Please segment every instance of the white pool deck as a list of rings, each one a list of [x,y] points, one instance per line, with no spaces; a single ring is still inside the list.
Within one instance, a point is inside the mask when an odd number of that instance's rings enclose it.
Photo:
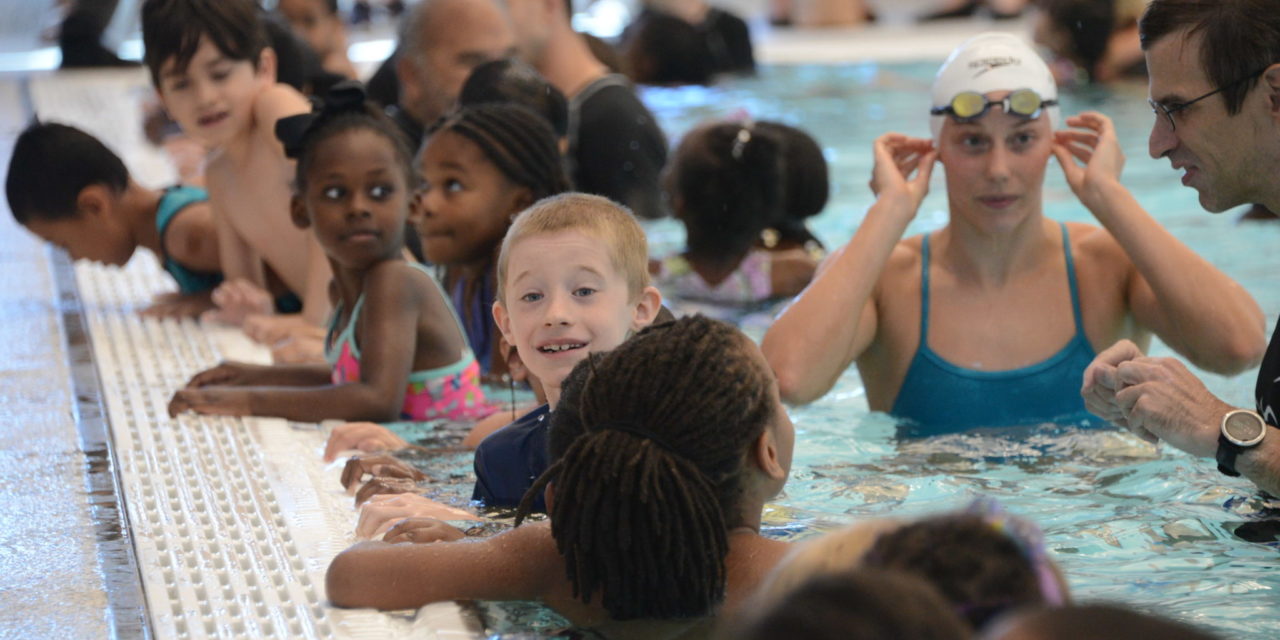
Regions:
[[[323,571],[334,554],[353,541],[355,514],[337,482],[338,468],[320,463],[324,431],[277,420],[166,417],[168,395],[194,372],[224,357],[264,358],[262,351],[231,331],[204,329],[190,322],[143,321],[135,313],[154,293],[171,288],[150,255],[138,255],[126,269],[76,265],[17,226],[5,209],[0,220],[0,498],[0,638],[204,637],[477,638],[469,622],[450,603],[400,615],[342,611],[328,606],[323,589]],[[0,174],[6,174],[13,140],[32,114],[76,124],[98,135],[123,155],[139,181],[157,186],[172,180],[172,169],[142,139],[138,108],[151,94],[143,70],[62,73],[6,69],[5,64],[39,68],[48,52],[38,52],[24,63],[0,53]],[[771,31],[757,46],[765,63],[826,62],[857,60],[938,60],[967,36],[992,27],[1024,32],[1026,23],[971,21],[918,28],[896,25],[833,31]],[[34,30],[44,14],[25,0],[0,0],[0,12],[11,17],[25,11]],[[128,527],[121,530],[112,495],[116,476],[127,507]],[[106,432],[100,410],[113,437],[110,452],[102,445]],[[119,573],[133,562],[142,578]]]

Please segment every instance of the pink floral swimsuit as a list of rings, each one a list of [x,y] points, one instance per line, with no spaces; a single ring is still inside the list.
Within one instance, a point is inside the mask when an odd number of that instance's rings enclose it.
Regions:
[[[480,367],[469,347],[465,347],[458,362],[443,367],[410,373],[400,419],[409,421],[454,420],[477,420],[490,414],[496,409],[487,403],[480,385]],[[364,299],[363,294],[357,299],[345,328],[334,338],[341,312],[341,307],[334,309],[325,343],[325,357],[333,368],[332,383],[339,384],[357,382],[361,379],[360,352],[354,336],[354,331]]]

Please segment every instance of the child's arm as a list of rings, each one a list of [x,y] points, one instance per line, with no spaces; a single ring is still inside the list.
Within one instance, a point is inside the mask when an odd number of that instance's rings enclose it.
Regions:
[[[563,561],[556,549],[548,522],[523,526],[488,538],[424,544],[391,544],[375,542],[358,543],[335,557],[327,572],[326,589],[331,602],[338,607],[373,607],[383,610],[417,608],[433,602],[461,599],[497,600],[533,600],[547,594],[554,580],[564,575]]]
[[[382,422],[398,419],[416,349],[405,347],[413,344],[424,288],[417,272],[403,263],[389,262],[374,268],[366,278],[364,307],[359,334],[361,347],[361,380],[357,382],[301,388],[273,387],[184,389],[176,393],[170,404],[170,414],[191,410],[201,413],[278,417],[301,422],[317,422],[327,419]]]
[[[187,384],[187,388],[197,388],[211,386],[315,386],[327,384],[331,378],[330,369],[325,365],[259,365],[237,362],[223,362],[216,366],[196,374]]]

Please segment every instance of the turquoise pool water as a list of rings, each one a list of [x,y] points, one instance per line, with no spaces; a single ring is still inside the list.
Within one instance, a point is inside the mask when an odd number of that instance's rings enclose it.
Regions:
[[[773,536],[797,539],[866,517],[919,515],[959,507],[978,494],[997,496],[1013,512],[1030,517],[1044,527],[1052,556],[1064,567],[1077,600],[1116,600],[1213,629],[1230,638],[1273,639],[1280,619],[1279,510],[1267,521],[1265,504],[1247,483],[1220,476],[1212,464],[1169,449],[1160,450],[1118,432],[1029,433],[1012,437],[951,436],[907,443],[895,441],[893,420],[869,413],[857,371],[851,368],[827,397],[791,412],[798,434],[795,466],[784,496],[768,509],[767,524]],[[834,185],[832,202],[812,226],[830,248],[850,238],[872,199],[866,185],[871,169],[870,141],[887,130],[927,136],[927,89],[936,65],[765,67],[758,78],[732,81],[711,89],[649,89],[644,96],[674,140],[699,121],[746,112],[759,119],[781,120],[810,130],[826,148]],[[1280,223],[1236,223],[1237,213],[1211,216],[1199,208],[1194,191],[1182,187],[1166,161],[1150,160],[1145,151],[1151,117],[1143,84],[1106,89],[1063,94],[1064,113],[1097,108],[1115,118],[1128,160],[1124,178],[1146,207],[1179,237],[1247,287],[1260,302],[1272,327],[1280,309],[1280,253],[1267,250],[1280,243]],[[423,462],[434,470],[433,496],[464,505],[471,491],[470,454],[452,454]],[[554,614],[533,612],[526,604],[482,607],[495,635],[513,637],[557,628]],[[1090,214],[1075,201],[1056,166],[1049,167],[1045,210],[1054,219],[1090,221]],[[1255,371],[1234,377],[1204,376],[1211,389],[1236,405],[1250,405]],[[934,230],[947,221],[941,171],[910,232]],[[664,221],[648,225],[656,255],[679,249],[684,233],[678,222]],[[743,329],[758,339],[772,316],[767,311],[742,318]],[[1171,353],[1157,342],[1152,352]]]
[[[1264,503],[1247,483],[1221,476],[1212,464],[1167,448],[1159,450],[1125,434],[1069,432],[1006,438],[955,436],[902,444],[894,439],[894,423],[885,416],[869,413],[857,371],[851,368],[826,398],[791,412],[799,437],[792,479],[768,517],[781,535],[796,536],[866,517],[916,515],[959,507],[978,493],[997,497],[1014,512],[1031,517],[1044,527],[1053,557],[1064,566],[1076,598],[1120,600],[1239,638],[1273,638],[1280,618],[1280,544],[1280,510],[1266,520]],[[849,239],[872,201],[868,183],[873,139],[887,130],[928,137],[928,89],[936,64],[886,65],[866,64],[764,68],[758,78],[735,80],[711,89],[649,89],[644,96],[673,140],[701,121],[748,112],[753,118],[779,120],[807,129],[823,144],[831,169],[833,201],[811,226],[831,249]],[[1145,142],[1153,117],[1145,102],[1145,83],[1105,89],[1088,88],[1061,95],[1064,115],[1095,108],[1113,117],[1128,160],[1123,178],[1144,205],[1179,238],[1244,285],[1258,299],[1272,328],[1280,309],[1280,254],[1270,249],[1280,243],[1280,223],[1237,223],[1238,212],[1212,216],[1198,206],[1195,191],[1182,187],[1167,161],[1150,160]],[[1092,222],[1092,217],[1073,197],[1056,165],[1049,167],[1045,211],[1053,219]],[[936,171],[930,193],[909,233],[932,231],[947,222],[941,171]],[[1233,377],[1204,375],[1210,389],[1232,403],[1251,407],[1255,370]],[[684,233],[678,222],[664,221],[649,226],[655,254],[679,249]],[[766,313],[746,318],[744,328],[758,339],[769,320]],[[1151,351],[1168,355],[1172,351],[1157,342]]]

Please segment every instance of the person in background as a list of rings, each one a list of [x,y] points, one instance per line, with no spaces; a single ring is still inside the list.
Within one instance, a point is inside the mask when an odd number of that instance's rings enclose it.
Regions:
[[[1280,63],[1280,15],[1273,0],[1152,0],[1139,25],[1149,76],[1150,103],[1155,114],[1148,147],[1152,158],[1168,158],[1173,168],[1182,172],[1182,184],[1198,190],[1201,207],[1216,213],[1247,203],[1260,203],[1272,211],[1280,211]],[[1149,440],[1159,440],[1197,456],[1215,458],[1220,471],[1229,476],[1244,476],[1266,492],[1280,496],[1280,416],[1280,333],[1274,333],[1267,349],[1255,384],[1255,403],[1252,408],[1233,407],[1208,391],[1202,382],[1177,359],[1145,357],[1143,345],[1125,339],[1100,353],[1084,373],[1082,394],[1090,411]],[[1186,277],[1171,267],[1176,277]]]
[[[1191,626],[1132,610],[1116,604],[1094,603],[1047,609],[1033,609],[1013,614],[993,624],[982,636],[982,640],[1073,640],[1085,638],[1092,640],[1129,640],[1137,638],[1158,638],[1162,640],[1220,640],[1219,636]]]
[[[578,190],[607,197],[626,206],[641,218],[658,218],[667,214],[660,195],[659,179],[667,154],[667,142],[654,117],[639,99],[626,77],[611,73],[592,53],[580,35],[572,29],[567,3],[563,0],[508,0],[507,4],[521,57],[532,65],[569,99],[569,159],[573,181]]]
[[[866,6],[864,0],[770,0],[770,19],[773,24],[779,26],[818,27],[832,27],[855,26],[875,19]]]
[[[276,10],[288,23],[293,32],[303,39],[320,58],[322,68],[327,72],[348,79],[357,79],[357,73],[347,54],[347,37],[345,24],[338,10],[338,0],[279,0]]]
[[[754,124],[756,129],[779,140],[782,147],[783,201],[774,219],[762,234],[758,246],[771,251],[784,252],[802,248],[812,259],[820,261],[826,254],[825,247],[808,227],[806,220],[816,216],[824,210],[830,194],[829,170],[822,148],[815,139],[802,129],[777,122],[759,121]]]
[[[1138,36],[1137,22],[1148,0],[1037,0],[1033,36],[1035,42],[1053,53],[1055,57],[1048,61],[1059,84],[1066,86],[1096,82],[1107,83],[1126,77],[1145,77],[1145,66]]]
[[[749,29],[740,17],[699,0],[680,2],[669,0],[649,0],[621,36],[622,48],[628,61],[629,76],[638,83],[664,85],[695,84],[709,84],[717,75],[727,73],[755,73],[755,62]]]

